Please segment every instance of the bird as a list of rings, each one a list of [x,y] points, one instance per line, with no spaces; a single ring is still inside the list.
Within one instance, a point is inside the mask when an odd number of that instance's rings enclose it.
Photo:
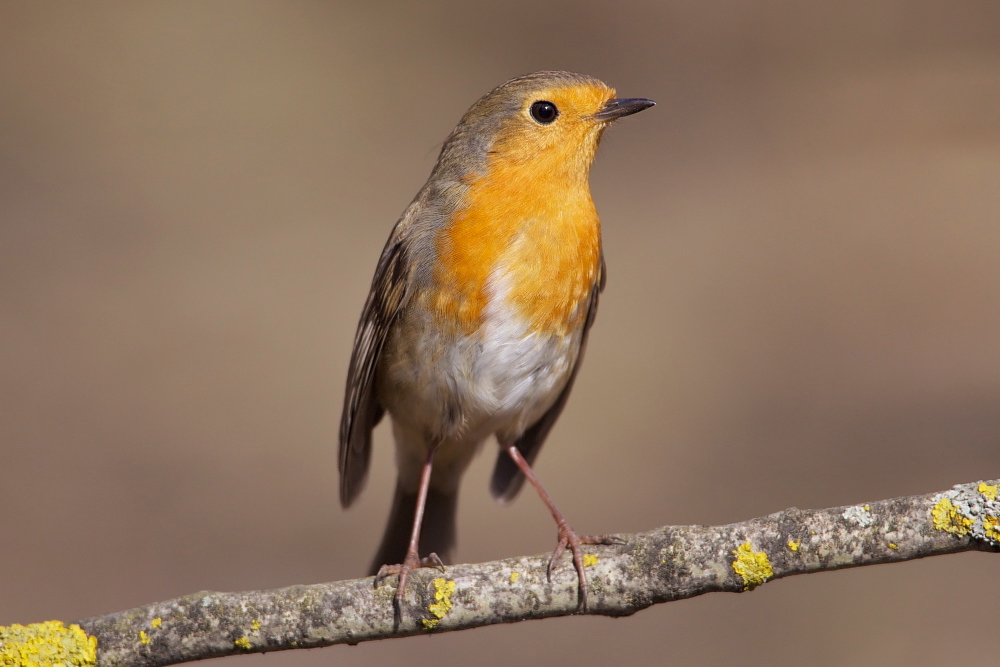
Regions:
[[[548,575],[568,548],[578,576],[578,608],[587,609],[587,589],[582,544],[615,542],[615,536],[578,536],[550,498],[530,467],[566,403],[579,370],[606,277],[599,218],[589,189],[589,172],[604,130],[617,120],[655,105],[651,99],[617,97],[614,89],[594,77],[563,71],[542,71],[514,78],[493,89],[472,105],[443,144],[429,178],[395,224],[380,257],[359,322],[350,359],[339,437],[340,502],[345,509],[359,496],[370,466],[373,429],[387,412],[391,420],[398,476],[388,524],[371,568],[376,586],[389,575],[399,575],[393,603],[399,617],[409,572],[418,567],[443,567],[455,544],[457,495],[462,474],[486,441],[494,436],[500,448],[490,484],[492,495],[504,504],[512,500],[527,478],[556,521],[558,542],[549,560]]]

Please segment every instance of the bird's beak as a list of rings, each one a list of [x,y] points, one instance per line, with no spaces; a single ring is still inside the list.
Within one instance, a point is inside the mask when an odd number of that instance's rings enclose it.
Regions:
[[[600,110],[592,116],[592,119],[603,122],[609,122],[641,111],[655,105],[655,101],[645,98],[625,98],[621,99],[614,99],[608,100]]]

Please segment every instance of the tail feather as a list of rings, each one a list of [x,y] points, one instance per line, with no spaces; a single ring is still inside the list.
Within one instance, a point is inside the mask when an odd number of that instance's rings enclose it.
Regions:
[[[449,561],[455,542],[457,502],[457,493],[445,494],[429,489],[424,514],[418,554],[422,557],[434,552],[445,562]],[[369,572],[370,576],[376,574],[383,564],[401,564],[406,555],[412,530],[416,507],[417,494],[405,491],[397,484],[388,523],[382,541]]]

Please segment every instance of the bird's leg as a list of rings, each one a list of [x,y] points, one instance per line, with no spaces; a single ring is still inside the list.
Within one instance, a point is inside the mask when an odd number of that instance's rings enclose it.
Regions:
[[[557,525],[558,535],[558,543],[550,558],[547,573],[550,580],[554,564],[568,547],[571,552],[579,583],[578,610],[587,610],[587,585],[583,559],[582,544],[612,544],[622,542],[621,538],[613,535],[581,536],[575,532],[555,505],[533,472],[529,464],[515,445],[504,446],[508,454],[534,488],[551,513]]]
[[[421,559],[418,551],[420,539],[421,528],[430,482],[433,460],[437,445],[429,450],[422,469],[410,542],[403,563],[390,565],[382,565],[375,577],[375,586],[379,585],[384,577],[393,574],[398,574],[397,588],[394,597],[394,616],[397,626],[401,617],[402,604],[405,587],[409,572],[414,568],[430,567],[439,568],[443,571],[444,565],[436,553],[432,553]]]

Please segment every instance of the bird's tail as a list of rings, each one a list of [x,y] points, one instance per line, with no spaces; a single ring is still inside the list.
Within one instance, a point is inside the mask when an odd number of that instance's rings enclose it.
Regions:
[[[457,502],[457,493],[444,494],[429,488],[420,535],[419,556],[424,557],[434,551],[446,564],[449,560],[455,542]],[[404,491],[397,482],[394,498],[387,526],[382,541],[369,572],[370,576],[376,574],[383,564],[401,564],[405,558],[412,530],[416,507],[417,494]]]

